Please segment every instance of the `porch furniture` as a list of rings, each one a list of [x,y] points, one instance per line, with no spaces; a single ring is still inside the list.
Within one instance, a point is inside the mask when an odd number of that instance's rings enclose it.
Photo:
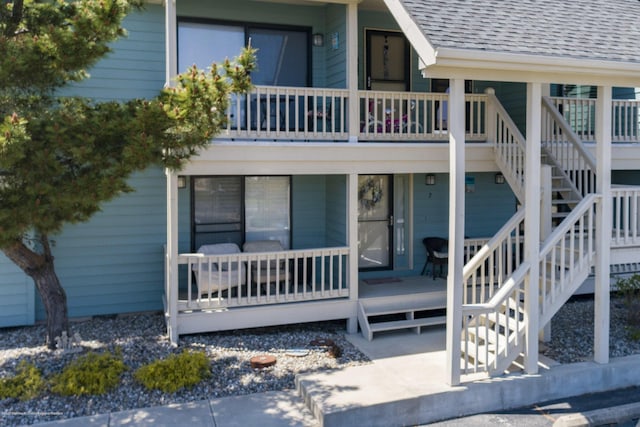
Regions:
[[[192,265],[192,270],[194,273],[199,295],[205,295],[211,293],[217,293],[226,289],[230,286],[242,285],[246,284],[246,268],[244,263],[234,262],[222,259],[220,262],[215,262],[206,260]],[[196,251],[204,255],[224,255],[242,253],[237,244],[233,243],[221,243],[215,244],[203,245]]]
[[[274,255],[272,260],[249,261],[250,269],[251,282],[263,286],[273,283],[286,281],[287,276],[287,272],[285,263],[285,259],[276,260]],[[279,240],[259,240],[255,241],[245,242],[243,246],[243,252],[248,253],[275,252],[281,252],[285,250]]]
[[[440,277],[443,277],[443,266],[448,266],[448,240],[440,237],[427,237],[423,239],[423,243],[427,252],[426,260],[423,268],[421,274],[425,275],[429,262],[432,266],[432,274],[434,280],[436,277],[436,266],[439,266],[440,273]]]

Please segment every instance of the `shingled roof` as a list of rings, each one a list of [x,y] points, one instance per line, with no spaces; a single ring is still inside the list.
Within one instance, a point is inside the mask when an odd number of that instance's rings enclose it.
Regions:
[[[640,64],[640,0],[398,0],[435,50],[443,48],[472,51],[544,56],[549,57],[611,61]]]

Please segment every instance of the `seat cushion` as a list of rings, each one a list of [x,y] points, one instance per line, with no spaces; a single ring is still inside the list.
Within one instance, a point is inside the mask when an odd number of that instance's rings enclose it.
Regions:
[[[218,244],[212,244],[204,245],[199,248],[197,252],[206,255],[222,255],[229,254],[242,253],[238,245],[234,243],[220,243]],[[220,270],[225,271],[230,270],[237,270],[238,268],[237,262],[221,262]],[[212,265],[212,270],[216,271],[218,268],[217,262]],[[203,264],[203,270],[205,265],[207,264]],[[206,268],[208,271],[208,266]]]

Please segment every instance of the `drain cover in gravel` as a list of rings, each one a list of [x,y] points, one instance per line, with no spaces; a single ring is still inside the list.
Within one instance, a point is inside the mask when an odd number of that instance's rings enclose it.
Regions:
[[[309,350],[305,349],[288,349],[285,354],[288,356],[301,357],[307,356],[309,354]]]
[[[270,355],[259,355],[251,358],[250,361],[251,367],[255,369],[262,369],[274,365],[277,361],[275,357]]]

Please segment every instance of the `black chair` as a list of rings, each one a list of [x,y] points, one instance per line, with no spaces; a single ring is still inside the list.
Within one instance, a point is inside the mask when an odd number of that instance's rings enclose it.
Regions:
[[[439,266],[440,273],[440,277],[443,277],[443,266],[448,266],[448,240],[440,237],[427,237],[423,239],[423,243],[427,252],[426,260],[422,270],[421,275],[425,275],[429,262],[432,266],[432,273],[434,280],[436,277],[436,266]]]

